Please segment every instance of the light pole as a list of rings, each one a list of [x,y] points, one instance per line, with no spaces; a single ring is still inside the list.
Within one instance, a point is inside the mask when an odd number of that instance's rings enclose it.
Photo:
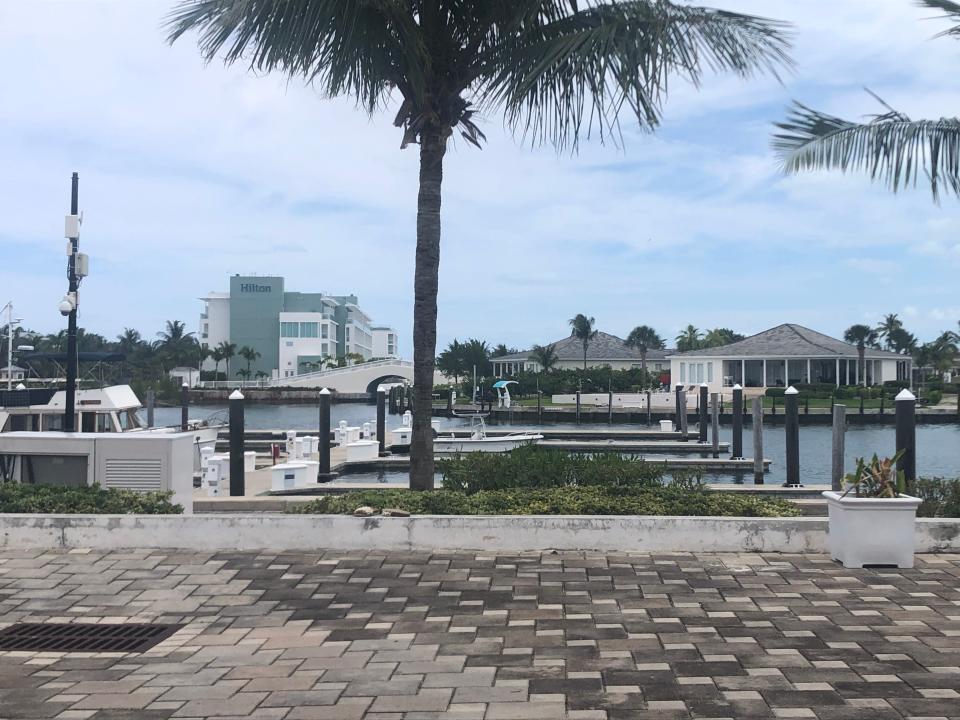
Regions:
[[[68,240],[67,250],[68,258],[67,272],[68,282],[68,292],[59,305],[60,312],[68,317],[68,329],[66,359],[66,391],[63,427],[64,432],[75,432],[75,405],[76,383],[78,369],[77,326],[77,314],[79,278],[77,264],[79,253],[79,238],[80,220],[78,206],[78,175],[75,171],[72,175],[71,198],[71,210],[65,221],[65,235]]]
[[[6,310],[7,314],[7,333],[8,337],[7,352],[7,391],[12,390],[12,378],[13,368],[12,361],[13,353],[14,327],[22,321],[13,318],[13,306],[11,300],[0,311]]]

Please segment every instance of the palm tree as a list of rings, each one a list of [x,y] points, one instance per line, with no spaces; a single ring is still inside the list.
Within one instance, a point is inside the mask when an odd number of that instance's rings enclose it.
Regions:
[[[215,379],[217,379],[219,375],[219,363],[224,360],[223,348],[219,345],[210,350],[210,358],[215,361]]]
[[[896,314],[891,313],[884,316],[884,319],[877,325],[876,330],[878,337],[883,339],[885,348],[889,350],[892,348],[892,337],[895,332],[903,329],[903,324]]]
[[[555,350],[555,344],[544,345],[534,345],[530,352],[529,359],[534,360],[539,366],[542,372],[548,372],[554,368],[559,360],[558,356]]]
[[[889,349],[900,354],[910,354],[917,348],[917,340],[915,336],[901,327],[890,331],[886,338],[887,345]]]
[[[639,350],[641,357],[641,369],[645,376],[646,373],[646,362],[647,354],[650,349],[663,349],[665,346],[665,342],[653,328],[645,325],[635,327],[626,338],[625,344],[629,347]]]
[[[229,379],[230,371],[230,361],[236,354],[237,348],[236,344],[225,341],[222,341],[218,346],[222,358],[226,364],[226,375]]]
[[[184,322],[177,320],[168,320],[165,324],[165,329],[157,333],[158,340],[157,349],[168,356],[173,365],[182,365],[186,355],[195,342],[192,332],[186,332]]]
[[[728,328],[719,327],[707,331],[700,344],[701,347],[708,348],[720,347],[726,345],[745,339],[746,337]]]
[[[905,114],[894,109],[874,95],[884,110],[864,123],[856,123],[814,110],[798,102],[794,103],[785,121],[776,125],[782,131],[774,136],[773,144],[787,172],[794,173],[809,169],[831,169],[865,171],[875,180],[880,179],[894,192],[909,185],[916,185],[918,179],[929,183],[934,200],[938,202],[942,186],[960,197],[960,117],[943,117],[938,120],[913,120]],[[938,35],[960,38],[960,3],[955,0],[917,0],[920,5],[945,12],[947,17],[957,24]]]
[[[583,369],[587,370],[587,356],[589,344],[597,335],[598,331],[594,330],[595,318],[586,316],[582,314],[578,314],[568,321],[572,329],[571,336],[576,338],[581,342],[583,349]]]
[[[249,380],[252,371],[246,368],[242,368],[235,372],[237,376],[242,378],[245,380]]]
[[[125,327],[123,333],[117,336],[117,346],[118,350],[128,356],[132,355],[137,351],[143,347],[144,342],[139,331],[132,328]]]
[[[479,109],[489,116],[502,109],[508,126],[535,144],[549,142],[557,148],[576,149],[580,137],[595,129],[602,139],[619,140],[621,109],[628,108],[644,130],[657,128],[670,81],[678,74],[697,86],[708,72],[729,71],[744,77],[789,66],[786,24],[756,17],[659,0],[633,0],[629,2],[561,0],[341,0],[182,0],[167,19],[170,43],[191,31],[199,31],[199,51],[208,62],[222,51],[227,65],[240,61],[259,73],[277,70],[291,78],[301,78],[328,97],[350,95],[370,114],[387,105],[390,94],[397,90],[401,99],[394,122],[402,131],[401,148],[419,142],[420,163],[414,289],[414,413],[410,476],[411,489],[432,489],[435,468],[430,420],[436,349],[437,294],[441,230],[440,216],[443,161],[449,140],[457,129],[466,142],[479,147],[486,138],[473,119]]]
[[[685,352],[695,350],[700,348],[702,344],[702,336],[698,328],[690,324],[675,338],[678,352]]]
[[[245,360],[247,364],[246,367],[248,374],[251,372],[251,364],[261,357],[261,354],[251,347],[247,346],[242,346],[237,352],[238,355]]]
[[[859,375],[862,385],[866,386],[865,357],[865,351],[866,347],[875,345],[877,341],[877,331],[867,325],[859,324],[855,324],[847,329],[844,334],[844,339],[847,343],[856,345],[858,354],[859,371]]]

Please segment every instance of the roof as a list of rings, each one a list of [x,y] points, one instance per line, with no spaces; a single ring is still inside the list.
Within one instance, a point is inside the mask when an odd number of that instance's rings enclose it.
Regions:
[[[671,357],[773,357],[858,358],[857,346],[839,340],[799,325],[787,323],[764,331],[737,342],[722,346],[679,353],[673,353]],[[907,356],[867,347],[865,358],[872,359],[894,358],[903,359]]]
[[[598,331],[596,337],[590,341],[587,351],[587,361],[602,361],[623,360],[630,361],[640,361],[641,355],[639,350],[626,346],[623,339],[608,333]],[[583,349],[582,342],[571,335],[553,343],[555,352],[559,361],[583,361]],[[532,350],[525,351],[491,358],[492,362],[529,360]],[[650,349],[647,353],[647,360],[662,359],[667,356],[667,351]]]

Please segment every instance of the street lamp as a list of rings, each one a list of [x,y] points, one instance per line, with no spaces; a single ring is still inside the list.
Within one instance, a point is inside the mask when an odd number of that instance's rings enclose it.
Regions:
[[[7,390],[12,390],[12,376],[13,372],[12,365],[14,331],[14,327],[21,323],[23,319],[13,318],[13,308],[12,301],[9,301],[0,311],[6,311],[7,315]]]

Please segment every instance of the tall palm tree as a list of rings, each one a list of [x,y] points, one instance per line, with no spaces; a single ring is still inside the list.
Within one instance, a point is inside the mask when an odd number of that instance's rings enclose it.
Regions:
[[[261,354],[251,347],[247,346],[242,346],[236,353],[247,362],[246,367],[249,376],[251,369],[251,364],[261,357]]]
[[[877,332],[872,328],[863,324],[855,324],[847,329],[844,334],[844,338],[847,343],[856,345],[858,354],[859,371],[859,375],[862,385],[866,386],[865,357],[865,353],[866,347],[875,345],[877,341]]]
[[[702,335],[698,328],[690,324],[675,338],[678,352],[686,352],[698,349],[702,346]]]
[[[534,360],[539,366],[542,372],[548,372],[554,368],[559,360],[558,356],[555,349],[555,344],[544,345],[534,345],[530,352],[529,359]]]
[[[230,343],[222,340],[218,347],[221,357],[225,361],[226,367],[226,375],[229,379],[230,371],[230,362],[232,358],[236,356],[237,346],[235,343]]]
[[[888,349],[901,354],[910,354],[917,348],[917,340],[915,336],[902,327],[890,331],[886,338]]]
[[[185,357],[195,343],[192,332],[186,332],[185,323],[179,320],[168,320],[165,324],[165,329],[157,333],[157,349],[169,357],[172,364],[177,365],[183,365]]]
[[[579,139],[593,130],[604,138],[619,139],[621,110],[627,108],[645,131],[657,128],[670,81],[679,75],[697,86],[708,72],[729,71],[744,77],[789,66],[786,26],[776,21],[660,0],[370,0],[182,0],[167,19],[171,43],[191,31],[199,31],[200,52],[209,61],[222,52],[226,64],[240,61],[259,73],[276,70],[311,84],[327,96],[351,95],[370,115],[386,105],[395,90],[401,98],[394,122],[402,131],[401,148],[419,142],[420,163],[414,286],[414,413],[410,476],[412,489],[432,488],[435,468],[430,420],[435,359],[443,159],[450,139],[457,130],[466,142],[479,147],[486,137],[473,119],[478,110],[489,116],[502,110],[508,126],[535,144],[547,142],[558,148],[576,149]]]
[[[889,350],[892,348],[892,336],[899,330],[903,330],[903,323],[894,312],[884,316],[883,320],[879,323],[875,329],[879,338],[883,339],[885,348]]]
[[[123,333],[117,336],[117,349],[129,357],[142,348],[144,343],[140,332],[136,329],[125,327]]]
[[[576,338],[581,342],[583,350],[583,369],[587,370],[587,358],[589,343],[597,336],[598,331],[594,329],[595,317],[588,317],[582,314],[578,314],[568,321],[572,329],[571,336]]]
[[[943,187],[960,197],[960,117],[943,117],[938,120],[913,120],[905,114],[894,109],[874,95],[884,109],[865,123],[852,122],[810,108],[798,102],[793,104],[786,120],[776,125],[781,131],[774,136],[773,143],[787,172],[794,173],[809,169],[832,169],[862,171],[883,182],[894,192],[919,181],[929,182],[934,201],[938,201]],[[919,5],[944,12],[956,25],[937,35],[960,38],[960,3],[955,0],[917,0]]]
[[[224,360],[223,348],[219,345],[210,350],[210,357],[215,363],[215,379],[217,379],[219,375],[219,363]]]
[[[645,325],[641,325],[634,328],[628,335],[625,342],[627,346],[639,350],[641,357],[641,368],[644,374],[646,373],[646,364],[647,354],[650,349],[663,349],[665,346],[665,342],[653,328]]]

